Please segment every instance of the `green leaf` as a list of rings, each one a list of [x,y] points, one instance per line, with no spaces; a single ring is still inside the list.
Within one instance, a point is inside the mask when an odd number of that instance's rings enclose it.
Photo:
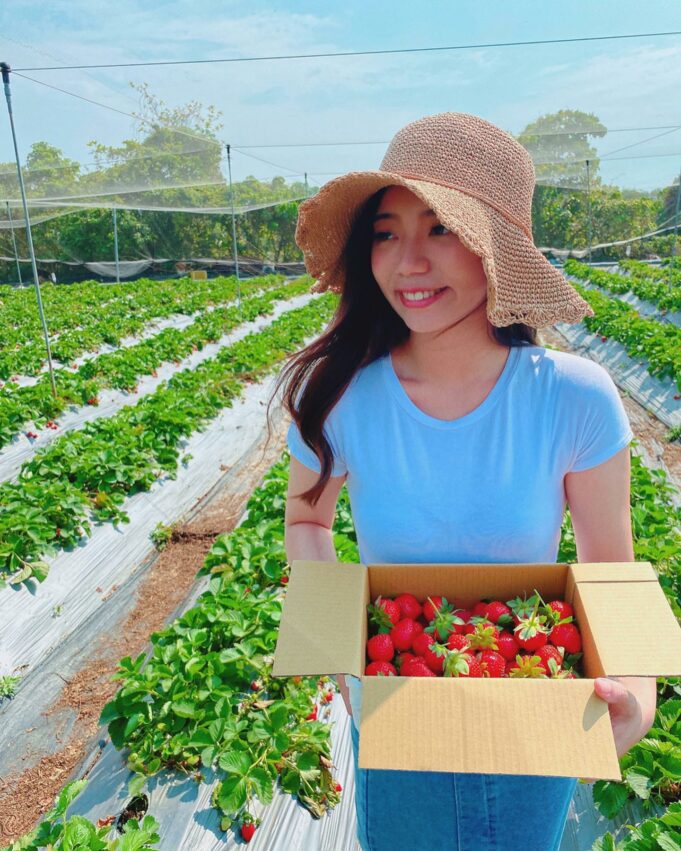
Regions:
[[[598,838],[591,847],[591,851],[616,851],[615,841],[611,833],[606,833],[606,834]]]
[[[194,718],[196,715],[196,704],[190,701],[182,700],[173,701],[172,706],[172,711],[178,716],[184,718]]]
[[[88,782],[83,779],[74,781],[65,786],[57,798],[56,807],[58,814],[63,815],[74,800],[83,790]]]
[[[235,776],[230,776],[225,779],[220,786],[220,790],[217,796],[217,802],[219,806],[225,813],[230,814],[238,812],[247,800],[247,782],[245,777]]]
[[[628,798],[628,793],[627,789],[623,784],[610,781],[597,781],[594,785],[593,793],[594,801],[599,811],[607,818],[612,819],[622,808],[625,804]]]
[[[656,836],[657,843],[663,851],[681,851],[681,838],[678,838],[670,833],[662,832]]]
[[[232,750],[222,754],[219,760],[219,764],[220,768],[229,773],[244,776],[248,773],[253,762],[251,754],[243,751]]]
[[[281,775],[281,787],[287,792],[293,794],[297,794],[300,788],[300,775],[295,770],[288,770]]]
[[[147,778],[142,774],[135,774],[128,784],[128,797],[133,798],[139,796],[144,788]]]
[[[624,774],[624,779],[627,784],[635,793],[638,797],[645,800],[649,798],[652,785],[652,781],[650,777],[643,772],[640,767],[631,769]]]
[[[258,767],[251,772],[250,777],[254,785],[258,797],[263,804],[270,804],[273,798],[273,781],[271,777],[265,769]]]

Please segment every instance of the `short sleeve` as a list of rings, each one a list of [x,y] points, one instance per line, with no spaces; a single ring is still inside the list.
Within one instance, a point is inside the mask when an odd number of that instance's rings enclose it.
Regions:
[[[630,443],[634,436],[627,414],[617,388],[612,378],[605,368],[592,361],[585,381],[580,383],[579,392],[574,399],[573,415],[578,420],[575,432],[577,436],[569,472],[581,472],[592,468],[608,460]]]
[[[314,451],[304,442],[296,424],[293,420],[289,427],[287,435],[287,444],[292,455],[299,461],[307,467],[318,473],[320,472],[321,466],[318,458]],[[339,442],[327,419],[324,425],[324,433],[331,447],[334,459],[331,475],[335,477],[345,475],[347,468]]]

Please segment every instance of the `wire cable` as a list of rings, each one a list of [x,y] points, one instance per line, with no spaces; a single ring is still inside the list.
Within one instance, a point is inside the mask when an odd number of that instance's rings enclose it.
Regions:
[[[310,54],[298,54],[210,59],[173,60],[145,62],[89,64],[66,66],[54,66],[18,68],[18,71],[80,70],[98,68],[116,68],[198,64],[212,64],[246,62],[291,60],[379,55],[397,55],[443,51],[451,51],[490,48],[573,43],[681,35],[681,31],[645,33],[553,39],[471,44],[435,47],[412,48],[358,51],[330,52]]]

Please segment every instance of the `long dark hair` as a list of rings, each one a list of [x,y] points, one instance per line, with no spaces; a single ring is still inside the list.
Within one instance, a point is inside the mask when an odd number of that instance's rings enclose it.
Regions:
[[[338,306],[325,332],[313,342],[292,356],[282,369],[273,395],[268,406],[268,429],[269,425],[269,408],[283,384],[282,404],[298,427],[304,442],[315,452],[321,463],[320,477],[313,487],[297,496],[312,506],[317,503],[331,475],[333,464],[333,452],[323,433],[324,422],[358,370],[390,352],[409,337],[411,331],[383,295],[371,271],[371,253],[373,234],[373,219],[387,186],[369,198],[359,210],[354,220],[342,257],[345,273],[345,282]],[[520,323],[502,327],[491,326],[495,341],[506,346],[537,345],[536,328]],[[304,394],[298,398],[304,384]]]

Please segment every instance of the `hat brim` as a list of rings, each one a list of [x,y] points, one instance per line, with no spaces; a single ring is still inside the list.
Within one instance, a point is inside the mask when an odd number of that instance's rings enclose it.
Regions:
[[[383,171],[348,173],[325,184],[318,193],[300,205],[295,238],[303,253],[307,271],[317,279],[313,292],[333,291],[342,292],[346,280],[342,256],[353,222],[360,207],[370,196],[383,187],[398,185],[408,188],[435,212],[439,221],[458,236],[465,247],[481,258],[488,282],[487,318],[497,328],[520,322],[536,328],[547,327],[559,321],[573,324],[594,313],[591,307],[575,290],[560,271],[553,267],[523,230],[494,208],[475,197],[447,186]]]

